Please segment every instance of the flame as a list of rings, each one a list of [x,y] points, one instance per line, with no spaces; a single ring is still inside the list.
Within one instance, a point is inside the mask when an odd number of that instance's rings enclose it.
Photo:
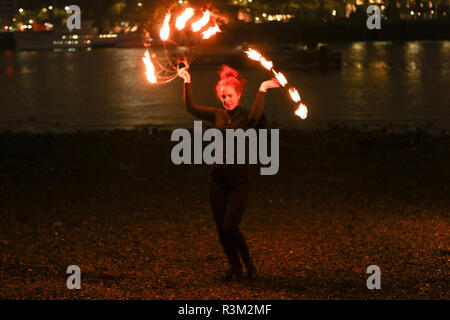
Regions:
[[[148,50],[147,50],[144,55],[143,60],[144,63],[146,68],[146,72],[145,73],[148,81],[153,84],[156,84],[157,80],[155,74],[155,69],[150,57]]]
[[[248,51],[243,51],[247,54],[248,58],[256,61],[260,62],[263,67],[272,72],[277,80],[281,86],[286,87],[288,83],[287,79],[282,73],[277,71],[273,69],[273,62],[267,60],[257,51],[249,47]],[[299,92],[294,88],[290,86],[289,90],[284,89],[289,93],[290,97],[296,104],[300,103],[295,113],[298,116],[302,119],[307,119],[308,110],[306,106],[301,103],[301,98]]]
[[[260,60],[262,57],[260,53],[253,49],[249,48],[249,50],[244,52],[248,55],[248,57],[251,59],[256,61],[260,61]]]
[[[260,61],[263,67],[264,67],[268,70],[270,71],[273,67],[273,62],[271,61],[266,60],[264,57],[261,57]]]
[[[208,39],[213,35],[221,31],[217,24],[213,27],[211,27],[202,33],[203,37],[203,39]]]
[[[294,113],[302,119],[306,119],[308,114],[308,110],[306,106],[302,104],[300,104],[298,108]]]
[[[167,13],[164,20],[163,26],[160,31],[160,36],[161,40],[166,41],[169,37],[170,33],[169,20],[170,22],[171,14],[169,13]]]
[[[275,76],[275,77],[283,87],[286,86],[287,82],[287,81],[284,75],[280,72],[273,71]]]
[[[300,102],[301,100],[300,96],[298,92],[295,88],[290,88],[289,91],[289,93],[293,101],[296,103]]]
[[[204,12],[202,18],[191,24],[193,33],[194,32],[197,32],[202,28],[209,22],[210,18],[210,13],[208,10]]]
[[[273,67],[273,62],[271,61],[266,60],[259,52],[253,49],[249,48],[249,50],[247,51],[243,51],[247,54],[250,59],[260,62],[262,66],[268,70],[271,70]]]
[[[179,16],[178,16],[176,20],[175,27],[179,30],[185,29],[184,28],[187,22],[194,14],[194,9],[190,8],[186,8],[184,12]]]

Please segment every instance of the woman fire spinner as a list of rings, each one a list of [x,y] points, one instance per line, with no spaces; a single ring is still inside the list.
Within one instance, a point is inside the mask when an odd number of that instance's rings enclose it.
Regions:
[[[247,278],[251,280],[256,279],[257,271],[249,252],[245,238],[239,226],[248,198],[250,186],[250,180],[249,169],[247,165],[214,164],[210,168],[209,176],[210,204],[215,221],[220,242],[227,256],[230,267],[225,274],[223,281],[238,280],[242,278],[242,266],[239,253],[247,271]],[[194,104],[191,85],[191,77],[186,68],[180,68],[177,75],[184,80],[184,87],[183,94],[185,106],[190,113],[204,120],[210,121],[215,128],[220,130],[224,133],[226,129],[236,129],[240,128],[244,130],[257,127],[262,117],[266,93],[268,89],[280,87],[279,82],[275,79],[262,82],[250,112],[243,110],[239,105],[240,100],[246,80],[241,77],[237,71],[228,66],[224,65],[219,70],[220,79],[216,86],[216,93],[224,108],[207,107]]]

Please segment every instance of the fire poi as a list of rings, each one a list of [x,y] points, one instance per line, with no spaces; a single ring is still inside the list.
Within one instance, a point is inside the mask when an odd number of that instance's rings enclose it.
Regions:
[[[186,67],[194,58],[194,54],[192,48],[196,48],[200,47],[202,41],[206,41],[221,31],[216,19],[217,15],[209,10],[196,10],[189,7],[182,10],[168,10],[165,15],[159,30],[159,37],[163,46],[162,50],[153,50],[147,49],[144,55],[143,60],[146,70],[145,74],[149,83],[156,85],[167,83],[177,78],[177,74],[178,68],[184,64]]]
[[[192,8],[186,8],[175,18],[173,18],[172,12],[168,11],[165,16],[160,30],[158,34],[164,46],[162,57],[155,52],[149,53],[149,50],[146,51],[143,58],[146,70],[145,74],[149,83],[156,85],[167,83],[177,78],[177,73],[179,68],[188,67],[194,57],[188,57],[188,51],[183,52],[176,57],[170,55],[165,44],[170,43],[176,47],[186,47],[187,43],[180,43],[173,37],[183,31],[182,39],[187,40],[186,33],[197,34],[201,34],[201,37],[197,37],[197,41],[203,41],[209,39],[221,31],[214,14],[209,10],[197,11]],[[249,48],[246,52],[249,59],[257,61],[278,80],[282,89],[296,109],[294,113],[302,119],[306,119],[308,114],[308,109],[302,102],[299,92],[292,86],[288,82],[284,74],[275,70],[273,62],[268,60],[257,51],[255,49]],[[190,28],[186,27],[190,24]]]
[[[301,98],[299,92],[294,87],[290,86],[285,76],[281,72],[277,72],[273,67],[272,61],[269,61],[264,57],[257,51],[251,48],[246,51],[244,51],[251,60],[258,61],[263,67],[269,71],[271,71],[273,75],[278,81],[285,92],[290,98],[290,100],[297,109],[294,113],[302,119],[307,119],[308,110],[306,106],[301,102]]]

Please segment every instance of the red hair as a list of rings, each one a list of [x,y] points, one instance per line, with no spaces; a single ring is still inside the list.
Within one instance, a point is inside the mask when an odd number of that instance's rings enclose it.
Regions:
[[[218,98],[220,99],[220,89],[225,86],[232,86],[239,95],[242,95],[243,90],[247,80],[241,77],[238,71],[226,65],[222,65],[219,70],[220,79],[216,86],[216,93]]]

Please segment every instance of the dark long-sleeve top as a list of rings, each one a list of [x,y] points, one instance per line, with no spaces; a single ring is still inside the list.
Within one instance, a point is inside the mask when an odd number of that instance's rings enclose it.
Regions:
[[[230,111],[213,107],[208,107],[197,105],[193,102],[193,97],[191,85],[190,83],[184,83],[184,102],[187,109],[190,113],[204,120],[210,121],[214,127],[220,130],[243,128],[241,129],[255,128],[259,123],[262,117],[266,94],[265,92],[259,91],[249,113],[238,106],[234,109]]]
[[[266,93],[259,90],[250,112],[247,111],[238,106],[230,111],[223,109],[212,107],[208,107],[196,105],[193,101],[192,89],[190,83],[185,83],[184,88],[184,100],[187,110],[192,114],[204,120],[210,121],[214,128],[221,130],[223,132],[227,129],[236,129],[240,128],[244,130],[251,128],[256,128],[262,121]],[[221,173],[225,172],[229,176],[247,176],[249,167],[247,166],[248,162],[248,154],[246,154],[246,165],[237,164],[218,164],[216,163],[212,165],[211,169],[216,173],[218,169]],[[223,159],[223,163],[226,161],[226,143],[224,140]],[[234,148],[235,162],[236,160],[237,149],[235,144]]]

